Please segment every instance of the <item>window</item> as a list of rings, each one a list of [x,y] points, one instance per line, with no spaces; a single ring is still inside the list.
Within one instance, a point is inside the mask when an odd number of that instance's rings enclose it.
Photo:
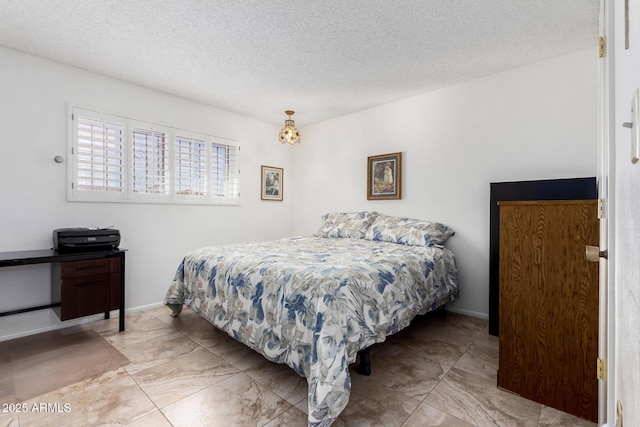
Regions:
[[[174,203],[239,204],[239,194],[238,143],[232,140],[124,118],[73,107],[71,111],[71,163],[69,201],[104,201]]]
[[[168,178],[169,176],[169,157],[166,145],[166,137],[165,132],[135,127],[132,130],[132,151],[133,157],[132,176],[133,191],[137,193],[156,194],[169,194]]]
[[[176,154],[176,190],[177,194],[181,194],[202,196],[206,194],[206,177],[207,173],[206,162],[206,145],[205,141],[192,138],[177,137],[175,146]]]
[[[231,149],[228,145],[213,143],[211,146],[211,157],[212,161],[210,171],[211,169],[211,188],[212,193],[221,196],[227,192],[236,193],[238,192],[237,185],[237,180],[233,179],[232,178],[226,165],[229,164],[235,164],[236,151]]]
[[[123,188],[123,125],[106,120],[95,120],[81,116],[77,121],[77,177],[78,189],[84,191],[114,191],[121,192]]]

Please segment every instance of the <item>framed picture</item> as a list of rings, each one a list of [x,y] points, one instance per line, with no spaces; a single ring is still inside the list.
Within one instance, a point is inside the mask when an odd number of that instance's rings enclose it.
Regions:
[[[367,157],[367,200],[378,200],[401,199],[401,188],[402,152]]]
[[[262,165],[261,168],[261,200],[283,201],[283,168],[267,166]]]

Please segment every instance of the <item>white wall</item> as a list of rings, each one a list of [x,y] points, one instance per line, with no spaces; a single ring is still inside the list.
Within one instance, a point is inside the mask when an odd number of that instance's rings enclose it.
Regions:
[[[293,196],[296,234],[310,234],[316,231],[322,214],[333,211],[375,210],[380,212],[442,222],[454,227],[456,234],[447,244],[457,255],[461,290],[460,299],[449,307],[460,312],[481,316],[488,316],[489,220],[489,191],[491,182],[594,176],[596,172],[597,142],[597,54],[594,48],[505,72],[302,128],[304,141],[296,148],[293,179],[298,183]],[[402,201],[366,201],[367,156],[398,152],[403,152]]]
[[[321,214],[331,211],[370,210],[444,222],[458,231],[447,245],[457,253],[462,297],[451,309],[484,317],[488,314],[489,182],[591,176],[596,174],[596,54],[590,49],[305,127],[301,144],[295,147],[281,146],[275,139],[278,128],[272,125],[0,47],[0,93],[4,94],[0,109],[0,178],[4,184],[0,188],[0,252],[51,247],[51,230],[61,227],[114,225],[122,231],[122,246],[127,248],[127,308],[139,307],[160,302],[184,251],[205,245],[271,239],[296,234],[312,234],[318,227]],[[66,164],[55,164],[52,157],[65,153],[67,142],[67,106],[68,102],[242,141],[242,203],[241,207],[84,203],[66,202]],[[48,267],[15,267],[0,270],[0,311],[48,300]],[[399,201],[366,201],[366,156],[403,151],[403,199]],[[281,203],[259,201],[260,164],[285,167],[285,201]],[[22,315],[0,318],[0,330],[5,330]]]
[[[292,147],[280,145],[277,138],[279,127],[200,104],[8,49],[0,48],[0,183],[0,251],[16,251],[52,247],[52,230],[62,227],[115,225],[122,233],[121,246],[128,249],[126,257],[126,308],[133,308],[161,302],[180,260],[187,250],[210,245],[281,238],[292,234],[292,163]],[[218,136],[239,140],[241,144],[241,206],[214,206],[139,204],[83,203],[66,201],[66,163],[58,164],[52,160],[57,155],[65,156],[67,145],[67,107],[68,103]],[[0,311],[45,303],[49,300],[49,266],[5,268],[0,270]],[[285,186],[284,202],[260,201],[260,164],[283,167],[285,171]],[[30,324],[30,320],[43,315],[35,313],[0,318],[0,339],[23,330],[50,326],[56,320],[44,320],[44,325]]]
[[[616,399],[622,401],[624,426],[640,426],[640,338],[640,266],[640,163],[632,164],[630,160],[630,130],[621,126],[622,122],[630,122],[631,95],[638,89],[640,82],[640,0],[630,0],[629,5],[630,49],[625,49],[624,40],[625,18],[623,4],[613,3],[615,24],[614,46],[615,86],[615,119],[614,123],[615,139],[613,143],[615,152],[615,188],[614,192],[615,208],[615,250],[613,259],[615,275],[614,285],[615,299],[615,391]],[[615,407],[615,402],[610,402],[610,407]]]

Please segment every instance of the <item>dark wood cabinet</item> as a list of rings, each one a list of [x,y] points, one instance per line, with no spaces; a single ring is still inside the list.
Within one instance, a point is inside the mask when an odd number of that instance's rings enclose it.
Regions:
[[[107,313],[111,310],[119,309],[120,305],[121,271],[121,258],[109,258],[55,263],[52,268],[52,297],[54,301],[59,301],[61,306],[53,308],[62,321],[99,313]]]
[[[498,386],[521,396],[592,421],[597,421],[597,381],[596,374],[598,323],[598,265],[585,260],[585,247],[589,245],[598,246],[599,232],[596,200],[579,201],[500,202],[500,310]]]
[[[528,200],[529,201],[558,200],[592,200],[597,199],[597,182],[596,177],[584,177],[582,178],[552,179],[526,181],[496,182],[490,184],[490,236],[489,289],[489,334],[498,336],[499,332],[499,276],[500,266],[499,262],[500,252],[500,215],[499,202]]]

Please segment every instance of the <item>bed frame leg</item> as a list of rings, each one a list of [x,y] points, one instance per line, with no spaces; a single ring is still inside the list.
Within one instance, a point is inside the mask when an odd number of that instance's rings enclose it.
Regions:
[[[183,304],[167,304],[167,306],[171,309],[172,313],[169,315],[172,317],[176,317],[181,313],[183,306]]]
[[[368,376],[371,374],[370,353],[370,347],[360,351],[358,353],[359,360],[360,362],[356,370],[359,374]]]

